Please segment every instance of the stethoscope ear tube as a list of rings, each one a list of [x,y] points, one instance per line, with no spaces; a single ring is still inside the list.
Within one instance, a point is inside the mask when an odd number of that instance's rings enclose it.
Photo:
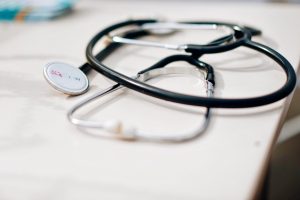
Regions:
[[[201,124],[196,126],[197,127],[190,128],[175,134],[177,136],[170,136],[170,133],[163,132],[161,133],[155,132],[155,134],[142,130],[135,128],[136,127],[126,125],[120,121],[111,119],[100,121],[94,121],[86,120],[74,117],[76,111],[80,108],[95,100],[100,97],[104,97],[104,96],[123,88],[120,84],[115,84],[115,85],[100,91],[74,105],[67,113],[67,117],[70,122],[75,125],[82,128],[91,128],[102,129],[110,134],[104,134],[98,133],[97,136],[100,136],[114,138],[129,141],[137,140],[142,141],[153,142],[176,143],[187,142],[197,138],[203,134],[209,125],[211,112],[210,113],[210,108],[206,108],[204,116],[204,120]],[[174,132],[171,133],[174,134]]]
[[[186,142],[194,139],[198,137],[203,134],[207,127],[209,123],[210,117],[210,108],[206,108],[204,119],[203,123],[195,127],[186,129],[177,133],[173,132],[171,134],[166,132],[152,132],[141,130],[135,127],[126,125],[120,121],[116,120],[111,120],[93,121],[85,120],[74,117],[75,112],[80,108],[90,102],[98,98],[106,95],[123,88],[120,84],[116,84],[106,89],[102,90],[78,103],[70,109],[67,115],[69,121],[75,125],[80,127],[89,128],[99,128],[107,131],[111,134],[106,134],[101,136],[107,136],[124,140],[138,140],[150,142],[164,142],[171,143]],[[174,55],[168,57],[148,68],[144,70],[139,72],[135,78],[139,80],[144,82],[159,76],[175,74],[187,74],[195,76],[203,71],[207,73],[214,73],[208,68],[212,68],[208,64],[199,61],[189,56],[185,55]],[[163,68],[167,65],[176,61],[185,61],[195,66],[195,68],[171,67]],[[206,93],[208,98],[213,97],[213,87],[210,86],[211,82],[206,79],[207,88]]]

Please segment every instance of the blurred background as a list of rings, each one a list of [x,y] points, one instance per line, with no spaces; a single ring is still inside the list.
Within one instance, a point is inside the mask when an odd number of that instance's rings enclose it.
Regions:
[[[78,0],[0,0],[0,21],[15,21],[13,20],[22,21],[32,21],[53,19],[66,14],[70,12],[75,4]],[[197,1],[205,3],[214,2],[243,2],[247,3],[251,2],[260,3],[276,3],[295,4],[299,4],[300,0],[254,0],[250,1],[242,0],[209,0],[211,1],[205,0],[188,0],[191,1]],[[101,1],[105,0],[82,0],[81,1],[91,2]],[[182,0],[163,0],[166,1],[174,1],[179,2]],[[123,1],[121,0],[111,0],[114,1]],[[137,1],[135,0],[128,0],[131,1]],[[159,1],[157,0],[150,0],[153,1]]]
[[[286,120],[277,142],[272,153],[270,164],[267,175],[262,194],[261,199],[279,200],[284,199],[300,199],[300,137],[300,87],[298,87],[292,100],[290,108],[287,114]],[[69,13],[77,1],[75,0],[0,0],[0,21],[36,21],[53,19]],[[300,0],[252,0],[251,2],[262,3],[270,3],[295,4],[300,4]],[[213,0],[213,2],[250,2],[246,0]],[[191,1],[212,2],[212,0],[189,0]],[[83,1],[88,1],[92,2],[102,0],[80,0]],[[164,0],[167,1],[182,1],[180,0]],[[154,1],[162,1],[160,0],[151,0]],[[134,2],[138,0],[130,0]],[[121,0],[113,0],[116,1],[123,1]]]

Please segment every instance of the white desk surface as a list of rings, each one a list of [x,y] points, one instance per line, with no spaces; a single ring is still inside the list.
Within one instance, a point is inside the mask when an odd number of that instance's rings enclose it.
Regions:
[[[45,63],[58,60],[74,64],[78,66],[85,61],[84,53],[86,43],[100,29],[112,23],[133,17],[150,16],[160,16],[174,20],[214,20],[229,21],[254,26],[263,30],[264,38],[259,40],[273,47],[286,56],[296,70],[299,62],[300,44],[300,7],[295,5],[281,5],[225,3],[206,4],[199,2],[144,2],[134,1],[124,2],[84,1],[78,3],[73,14],[55,21],[38,23],[0,23],[0,104],[1,116],[0,147],[0,200],[35,199],[128,199],[132,200],[149,199],[227,199],[231,200],[253,199],[258,191],[271,148],[278,134],[289,103],[288,99],[261,108],[231,110],[215,109],[211,123],[205,134],[192,142],[181,144],[160,144],[116,141],[92,136],[86,133],[98,134],[94,131],[80,130],[70,124],[66,118],[66,111],[82,97],[69,98],[51,89],[43,78],[42,71]],[[217,87],[216,95],[227,97],[242,97],[267,93],[279,87],[285,80],[284,73],[276,65],[264,57],[242,49],[233,52],[202,58],[216,67]],[[178,130],[193,126],[201,122],[202,109],[180,106],[183,111],[169,109],[179,106],[162,102],[164,106],[156,105],[141,95],[130,94],[109,105],[99,108],[99,102],[93,104],[94,113],[84,113],[93,119],[108,118],[119,118],[142,128],[152,130]],[[136,47],[131,47],[113,54],[107,62],[123,70],[133,72],[162,58],[166,51]],[[180,86],[190,92],[197,92],[201,86],[197,80],[177,76],[176,81],[182,81],[176,87]],[[92,81],[89,95],[98,89],[107,87],[112,83],[98,74]],[[165,79],[160,81],[167,86],[174,84],[173,79]]]

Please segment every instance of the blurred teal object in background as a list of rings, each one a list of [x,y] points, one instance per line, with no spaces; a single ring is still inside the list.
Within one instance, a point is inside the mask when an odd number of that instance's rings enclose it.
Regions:
[[[0,21],[34,21],[47,20],[52,19],[67,13],[70,12],[76,1],[77,0],[0,0]]]

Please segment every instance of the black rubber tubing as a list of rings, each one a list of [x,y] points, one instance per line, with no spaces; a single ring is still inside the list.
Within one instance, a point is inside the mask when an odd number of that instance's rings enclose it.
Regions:
[[[249,39],[245,40],[237,46],[231,45],[229,50],[236,48],[240,46],[244,46],[262,53],[269,57],[280,65],[283,69],[287,76],[286,83],[281,88],[274,92],[266,95],[250,98],[231,98],[209,98],[190,95],[186,95],[161,89],[144,83],[126,76],[113,70],[97,60],[97,59],[93,54],[93,48],[98,40],[113,30],[124,26],[134,24],[139,25],[145,23],[156,22],[152,20],[136,20],[134,21],[128,21],[117,24],[114,25],[105,29],[92,38],[86,49],[86,56],[88,61],[92,68],[107,77],[126,87],[127,87],[141,93],[165,100],[183,104],[216,108],[242,108],[255,107],[269,104],[280,100],[290,94],[293,90],[296,84],[296,75],[294,70],[290,63],[280,54],[274,50],[264,45],[254,42]],[[205,52],[201,51],[201,54],[212,53],[216,53],[216,51]],[[222,46],[222,51],[227,51]]]

